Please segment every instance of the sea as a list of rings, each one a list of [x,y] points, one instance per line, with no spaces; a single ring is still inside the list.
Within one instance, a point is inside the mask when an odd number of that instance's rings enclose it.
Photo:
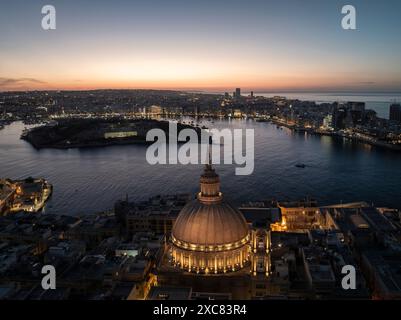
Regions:
[[[254,172],[247,176],[239,176],[235,174],[236,164],[222,164],[214,166],[221,179],[221,188],[225,198],[237,205],[250,202],[275,199],[280,200],[299,200],[307,197],[316,199],[320,205],[326,205],[349,202],[364,201],[379,206],[401,208],[401,153],[339,138],[296,133],[269,123],[263,123],[248,119],[222,120],[200,119],[197,124],[211,128],[254,129]],[[94,148],[86,148],[61,150],[49,149],[37,150],[28,143],[20,139],[21,134],[25,127],[22,122],[15,122],[0,131],[0,178],[22,179],[29,177],[43,177],[53,184],[54,191],[44,210],[52,214],[81,215],[112,210],[116,201],[127,198],[132,201],[141,201],[160,194],[186,193],[195,195],[199,188],[199,178],[203,169],[203,165],[150,165],[146,160],[147,145],[123,145]],[[380,116],[386,117],[390,103],[395,99],[401,100],[401,95],[340,95],[265,93],[266,97],[277,95],[320,102],[339,101],[365,101],[368,107],[376,110]],[[304,164],[305,168],[296,167],[300,163]]]

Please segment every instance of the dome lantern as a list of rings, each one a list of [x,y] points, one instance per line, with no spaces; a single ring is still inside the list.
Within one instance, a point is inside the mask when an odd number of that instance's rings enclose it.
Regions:
[[[210,163],[206,165],[203,175],[202,173],[200,180],[200,192],[198,196],[199,201],[206,204],[215,203],[221,202],[222,198],[222,194],[220,191],[220,179],[218,175],[212,167]]]

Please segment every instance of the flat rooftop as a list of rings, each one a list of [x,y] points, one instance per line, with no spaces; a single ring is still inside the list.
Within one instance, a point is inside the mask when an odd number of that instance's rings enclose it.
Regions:
[[[192,292],[192,288],[184,287],[165,287],[161,286],[159,287],[152,287],[148,295],[147,299],[150,300],[189,300],[191,297]]]

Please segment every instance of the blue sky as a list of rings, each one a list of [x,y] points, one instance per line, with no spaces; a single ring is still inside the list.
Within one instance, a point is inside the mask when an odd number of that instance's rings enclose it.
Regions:
[[[237,86],[258,90],[310,90],[401,91],[401,1],[395,0],[382,1],[362,0],[339,1],[335,0],[227,1],[151,1],[103,1],[46,0],[48,1],[0,1],[0,90],[26,89],[101,88],[107,87],[116,88],[158,88],[227,89]],[[357,11],[357,31],[346,31],[341,28],[341,7],[346,4],[353,4]],[[55,5],[57,13],[57,30],[45,31],[41,28],[41,7],[47,4]]]

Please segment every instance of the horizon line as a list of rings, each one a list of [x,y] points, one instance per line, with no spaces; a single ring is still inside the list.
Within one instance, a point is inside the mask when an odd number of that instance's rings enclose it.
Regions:
[[[256,89],[242,88],[239,86],[228,89],[218,88],[220,87],[212,88],[143,88],[139,87],[135,88],[96,88],[74,89],[62,88],[64,89],[24,89],[2,90],[0,87],[0,93],[29,92],[79,92],[102,91],[166,91],[177,92],[198,93],[217,94],[232,93],[236,88],[240,88],[242,92],[247,93],[261,94],[278,93],[301,93],[299,94],[308,93],[352,93],[375,94],[401,94],[401,90],[397,91],[393,90],[359,90],[343,89],[345,90],[337,89],[320,89],[316,90],[310,89],[279,89],[275,90],[269,89]]]

